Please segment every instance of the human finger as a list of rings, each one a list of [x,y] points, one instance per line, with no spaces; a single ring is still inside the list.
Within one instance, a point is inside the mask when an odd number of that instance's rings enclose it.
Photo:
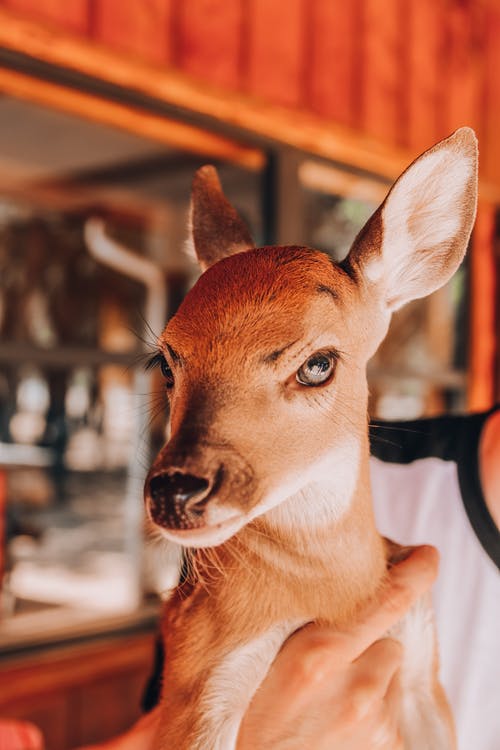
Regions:
[[[371,714],[372,727],[370,739],[372,750],[404,750],[404,745],[400,731],[399,726],[401,715],[401,705],[402,697],[400,679],[400,670],[396,669],[391,678],[386,691],[385,695],[378,700],[373,701],[373,706]]]
[[[43,738],[39,729],[32,724],[27,722],[9,719],[0,719],[0,748],[4,748],[7,750],[43,750],[44,746]]]
[[[379,596],[364,611],[355,623],[343,630],[311,623],[292,634],[281,649],[292,657],[298,657],[308,654],[315,668],[323,662],[327,666],[329,654],[333,657],[341,653],[346,660],[353,661],[376,641],[380,640],[405,614],[415,601],[431,587],[437,573],[438,554],[436,549],[428,545],[415,548],[407,558],[391,567]]]
[[[374,707],[384,700],[390,684],[401,664],[403,656],[403,648],[399,642],[390,638],[385,638],[377,641],[373,644],[359,657],[353,662],[350,671],[350,688],[352,703],[352,707],[358,721],[362,720]]]
[[[366,650],[375,641],[379,639],[394,625],[401,619],[415,602],[430,588],[437,574],[439,556],[437,550],[433,547],[425,545],[415,548],[407,558],[393,566],[388,572],[386,581],[380,594],[376,601],[369,606],[357,623],[345,631],[341,631],[346,641],[346,646],[350,651],[353,659]]]
[[[411,606],[431,585],[437,573],[438,554],[434,547],[422,546],[414,549],[407,558],[393,566],[388,572],[386,581],[376,601],[370,604],[355,624],[344,630],[311,623],[292,634],[282,647],[274,666],[293,663],[299,665],[291,675],[289,670],[278,670],[285,683],[283,688],[291,687],[298,681],[320,681],[328,678],[331,670],[338,670],[341,663],[348,664],[354,661],[375,642],[383,638],[392,626],[396,624],[406,613]]]
[[[125,733],[97,745],[87,745],[84,747],[79,747],[78,750],[152,750],[156,747],[155,740],[157,739],[160,717],[160,705],[156,707],[143,716],[128,730]],[[0,750],[4,749],[0,745]]]
[[[385,706],[388,713],[392,718],[394,722],[397,722],[400,712],[402,696],[400,673],[398,668],[392,676],[387,689],[384,699]]]

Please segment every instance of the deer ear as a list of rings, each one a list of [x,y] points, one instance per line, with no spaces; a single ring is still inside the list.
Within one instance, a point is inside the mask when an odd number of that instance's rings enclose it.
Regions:
[[[477,142],[473,129],[463,127],[437,144],[414,161],[394,184],[384,202],[371,218],[357,237],[345,263],[354,269],[358,269],[368,282],[376,283],[384,287],[387,306],[391,310],[397,309],[410,300],[425,296],[441,286],[450,278],[459,265],[465,253],[475,217],[477,197]]]
[[[236,211],[224,196],[216,170],[213,166],[207,165],[197,171],[193,181],[191,198],[190,221],[191,228],[190,241],[203,271],[210,266],[225,257],[252,248],[254,244],[246,226]]]

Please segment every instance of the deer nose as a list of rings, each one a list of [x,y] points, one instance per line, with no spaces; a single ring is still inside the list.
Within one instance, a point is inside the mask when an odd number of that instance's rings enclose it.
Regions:
[[[207,479],[193,475],[175,472],[171,474],[163,473],[152,477],[149,483],[149,488],[151,500],[150,505],[150,511],[153,521],[159,525],[167,528],[182,529],[194,528],[203,524],[202,518],[208,498],[209,483]]]

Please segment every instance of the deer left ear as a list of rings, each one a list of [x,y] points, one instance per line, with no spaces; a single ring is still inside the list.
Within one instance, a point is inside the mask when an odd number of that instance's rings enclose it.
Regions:
[[[203,271],[218,261],[230,255],[253,248],[254,244],[248,229],[236,211],[223,194],[221,186],[216,170],[213,166],[207,165],[197,171],[193,181],[191,199],[191,241],[196,255]]]
[[[360,273],[367,281],[382,286],[387,306],[390,310],[396,310],[410,300],[428,295],[446,282],[458,267],[466,251],[475,216],[477,199],[477,141],[473,130],[465,126],[431,148],[413,162],[394,184],[384,202],[371,218],[358,236],[345,262]]]

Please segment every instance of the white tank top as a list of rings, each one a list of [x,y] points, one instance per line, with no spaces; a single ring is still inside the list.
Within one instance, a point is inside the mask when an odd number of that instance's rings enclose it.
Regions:
[[[441,557],[439,574],[433,593],[441,663],[440,676],[454,713],[459,750],[500,750],[500,576],[497,567],[500,563],[500,536],[488,512],[480,489],[477,456],[478,439],[485,418],[475,415],[468,418],[448,418],[405,425],[402,431],[378,427],[372,430],[372,452],[380,457],[371,459],[372,481],[377,522],[381,533],[400,543],[412,545],[430,543],[439,549]]]

